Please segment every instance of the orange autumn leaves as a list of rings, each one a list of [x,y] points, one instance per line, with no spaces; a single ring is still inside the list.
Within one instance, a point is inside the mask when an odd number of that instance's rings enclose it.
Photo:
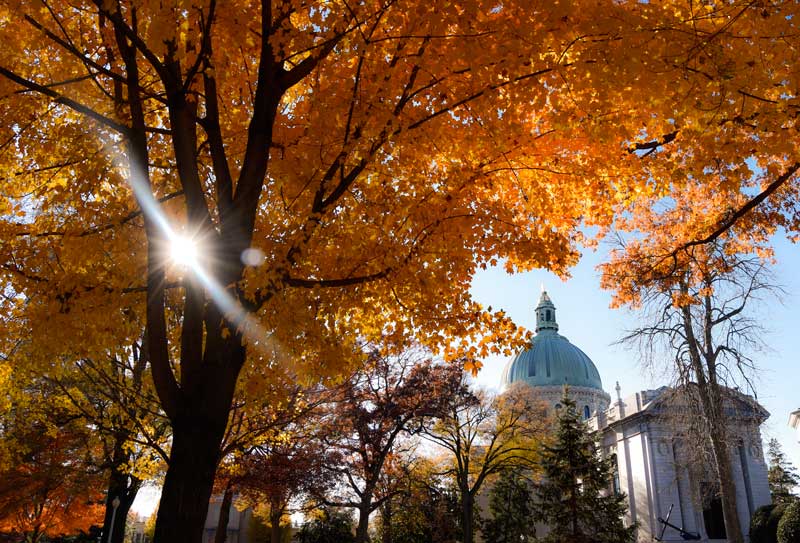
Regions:
[[[603,286],[614,292],[613,305],[641,306],[643,295],[652,287],[672,294],[675,307],[697,303],[697,298],[680,293],[682,288],[702,287],[709,275],[728,273],[736,255],[754,254],[765,260],[771,260],[771,238],[782,231],[796,240],[800,216],[797,212],[800,187],[795,176],[798,169],[797,127],[798,85],[795,6],[780,2],[768,5],[711,4],[678,7],[661,3],[653,10],[674,11],[679,16],[661,30],[673,39],[667,50],[671,53],[647,60],[652,71],[672,70],[676,76],[674,90],[693,80],[689,74],[701,76],[682,91],[683,99],[672,101],[673,111],[651,116],[667,121],[655,146],[636,142],[631,153],[641,157],[639,177],[655,189],[626,201],[624,211],[615,217],[615,229],[626,233],[606,264],[601,266]],[[690,32],[681,32],[678,20],[697,20],[698,26]],[[666,94],[645,99],[648,104],[659,103]],[[644,133],[654,135],[648,125],[643,123]]]
[[[478,267],[500,261],[516,272],[542,266],[562,274],[575,263],[586,225],[642,231],[666,250],[704,235],[736,204],[797,161],[795,122],[797,75],[795,5],[779,2],[764,6],[741,2],[715,4],[596,2],[392,2],[275,2],[268,38],[263,37],[260,8],[253,2],[230,2],[216,11],[211,34],[203,30],[210,3],[140,1],[118,4],[125,17],[137,12],[139,86],[127,85],[129,69],[113,46],[112,27],[90,2],[82,10],[59,5],[43,13],[38,3],[8,0],[0,5],[0,38],[15,45],[0,52],[0,142],[0,176],[5,182],[0,201],[0,274],[15,296],[2,301],[4,338],[31,329],[25,363],[45,365],[50,357],[79,353],[87,357],[111,344],[126,344],[143,327],[145,239],[132,192],[124,130],[132,121],[125,101],[133,90],[141,93],[153,197],[165,199],[161,211],[181,226],[188,221],[162,77],[149,55],[163,61],[171,41],[192,116],[193,157],[212,229],[222,230],[226,218],[220,166],[211,152],[219,135],[234,182],[244,165],[263,41],[267,38],[273,60],[287,72],[326,52],[307,74],[301,71],[281,99],[266,143],[269,165],[258,192],[251,242],[266,258],[232,281],[243,301],[254,303],[267,288],[272,296],[256,310],[258,322],[269,335],[268,346],[250,356],[259,364],[290,364],[300,380],[342,374],[349,366],[356,341],[365,338],[400,343],[412,336],[455,357],[476,358],[522,339],[505,315],[479,307],[467,291]],[[796,230],[797,185],[789,180],[774,197],[740,224],[746,250],[760,245],[777,225]],[[183,296],[177,287],[169,297],[170,354],[178,359]],[[671,218],[653,216],[662,202],[676,201],[687,209]],[[748,158],[761,169],[763,180],[753,180]],[[218,108],[219,128],[210,124],[212,109]]]
[[[39,426],[15,430],[15,438],[19,440],[17,453],[10,458],[4,458],[5,463],[0,469],[0,532],[25,535],[26,541],[37,542],[43,536],[55,537],[83,532],[88,533],[90,527],[102,525],[105,495],[102,491],[105,478],[83,461],[85,442],[88,438],[82,430],[73,426],[50,430]],[[4,438],[11,439],[8,433]]]
[[[468,285],[477,267],[503,259],[517,271],[542,265],[560,272],[575,262],[580,220],[607,225],[611,215],[608,178],[592,174],[619,145],[618,138],[592,144],[594,126],[568,122],[586,116],[580,87],[561,97],[565,77],[581,78],[595,55],[614,42],[581,39],[600,19],[600,7],[587,4],[581,13],[547,3],[496,9],[494,3],[421,2],[393,5],[285,2],[275,9],[270,47],[286,71],[335,43],[327,57],[285,93],[271,131],[270,164],[259,199],[252,244],[266,257],[261,265],[247,270],[239,283],[243,299],[255,300],[266,287],[279,286],[257,315],[260,323],[270,334],[270,351],[292,360],[300,375],[340,374],[353,347],[349,338],[364,337],[400,342],[413,335],[435,348],[465,337],[464,345],[480,341],[471,355],[482,355],[520,337],[503,314],[486,312],[469,298]],[[109,23],[93,9],[40,13],[37,4],[6,2],[4,17],[24,23],[0,28],[4,39],[21,47],[0,53],[3,139],[14,143],[3,152],[4,205],[24,215],[1,220],[3,276],[19,296],[3,308],[33,331],[33,359],[78,352],[88,357],[105,345],[125,343],[141,328],[143,308],[144,240],[130,188],[124,139],[116,129],[131,122],[125,103],[127,68],[113,47]],[[234,180],[242,167],[253,103],[254,65],[259,60],[259,9],[247,1],[215,12],[213,53],[203,48],[198,11],[167,7],[161,2],[136,2],[142,56],[164,54],[164,39],[177,38],[189,99],[200,115],[210,110],[209,90],[213,80],[221,123],[219,129]],[[172,199],[161,206],[166,215],[180,224],[187,220],[173,153],[159,72],[141,56],[139,70],[154,197]],[[198,124],[195,156],[211,219],[217,229],[224,219],[208,121]],[[55,96],[20,91],[20,78],[35,86],[61,81]],[[57,37],[66,33],[80,42],[81,59]],[[326,288],[326,280],[355,280],[344,288]],[[180,294],[174,296],[174,322],[180,322]],[[42,71],[26,61],[33,55],[48,67]]]

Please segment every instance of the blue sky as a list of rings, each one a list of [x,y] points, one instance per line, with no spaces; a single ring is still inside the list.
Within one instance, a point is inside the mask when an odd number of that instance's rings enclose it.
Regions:
[[[611,295],[599,288],[599,274],[595,267],[605,259],[605,249],[601,246],[597,251],[585,253],[579,264],[571,270],[571,279],[563,281],[551,273],[539,270],[511,276],[498,267],[481,272],[473,282],[473,297],[484,305],[503,309],[518,324],[532,330],[535,325],[534,311],[543,283],[557,309],[559,332],[584,351],[594,362],[600,373],[605,390],[613,396],[615,383],[619,381],[623,397],[642,390],[669,384],[669,375],[645,371],[638,363],[637,353],[614,343],[637,324],[637,314],[631,310],[609,308]],[[766,330],[767,352],[754,353],[759,369],[755,384],[759,401],[772,414],[761,430],[765,442],[774,437],[779,440],[790,461],[800,470],[800,438],[788,425],[789,412],[800,407],[800,367],[797,363],[798,341],[800,334],[800,247],[781,238],[775,240],[777,264],[773,268],[775,280],[786,292],[778,299],[769,299],[754,310]],[[476,382],[487,388],[497,388],[508,357],[493,357],[486,360]]]

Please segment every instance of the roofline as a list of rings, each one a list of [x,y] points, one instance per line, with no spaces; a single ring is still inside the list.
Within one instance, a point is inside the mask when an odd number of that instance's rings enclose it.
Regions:
[[[669,396],[677,393],[678,389],[687,385],[680,385],[676,387],[664,387],[654,390],[642,390],[621,400],[624,412],[629,406],[631,409],[630,414],[625,413],[620,417],[610,421],[606,416],[605,425],[602,429],[618,427],[622,424],[628,424],[637,420],[645,420],[659,418],[659,407]],[[741,417],[746,420],[754,420],[760,425],[769,418],[770,413],[752,397],[732,388],[721,387],[731,395],[727,398],[740,401],[750,406],[754,412],[754,416]],[[618,400],[611,404],[604,414],[605,415],[619,407],[620,401]],[[667,389],[647,401],[642,400],[661,389]],[[594,429],[599,427],[598,414],[592,417]],[[800,425],[800,410],[797,410],[798,420],[797,424]]]

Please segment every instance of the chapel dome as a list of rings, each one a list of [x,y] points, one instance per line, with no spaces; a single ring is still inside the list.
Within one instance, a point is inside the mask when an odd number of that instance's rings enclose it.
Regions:
[[[546,292],[543,291],[536,310],[537,325],[536,334],[527,348],[517,355],[504,371],[502,384],[506,387],[516,382],[523,382],[534,387],[569,385],[571,387],[583,387],[603,390],[602,383],[598,370],[590,358],[580,349],[558,333],[558,326],[555,316],[555,307]]]

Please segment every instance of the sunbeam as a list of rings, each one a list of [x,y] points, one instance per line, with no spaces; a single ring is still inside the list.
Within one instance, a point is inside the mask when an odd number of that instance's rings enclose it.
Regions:
[[[143,213],[155,222],[169,241],[169,257],[176,263],[195,275],[200,281],[227,319],[239,329],[248,344],[262,352],[267,352],[266,345],[271,336],[241,304],[215,280],[205,267],[213,264],[203,257],[202,241],[179,234],[162,211],[159,203],[153,195],[150,187],[137,167],[131,163],[129,182]]]

